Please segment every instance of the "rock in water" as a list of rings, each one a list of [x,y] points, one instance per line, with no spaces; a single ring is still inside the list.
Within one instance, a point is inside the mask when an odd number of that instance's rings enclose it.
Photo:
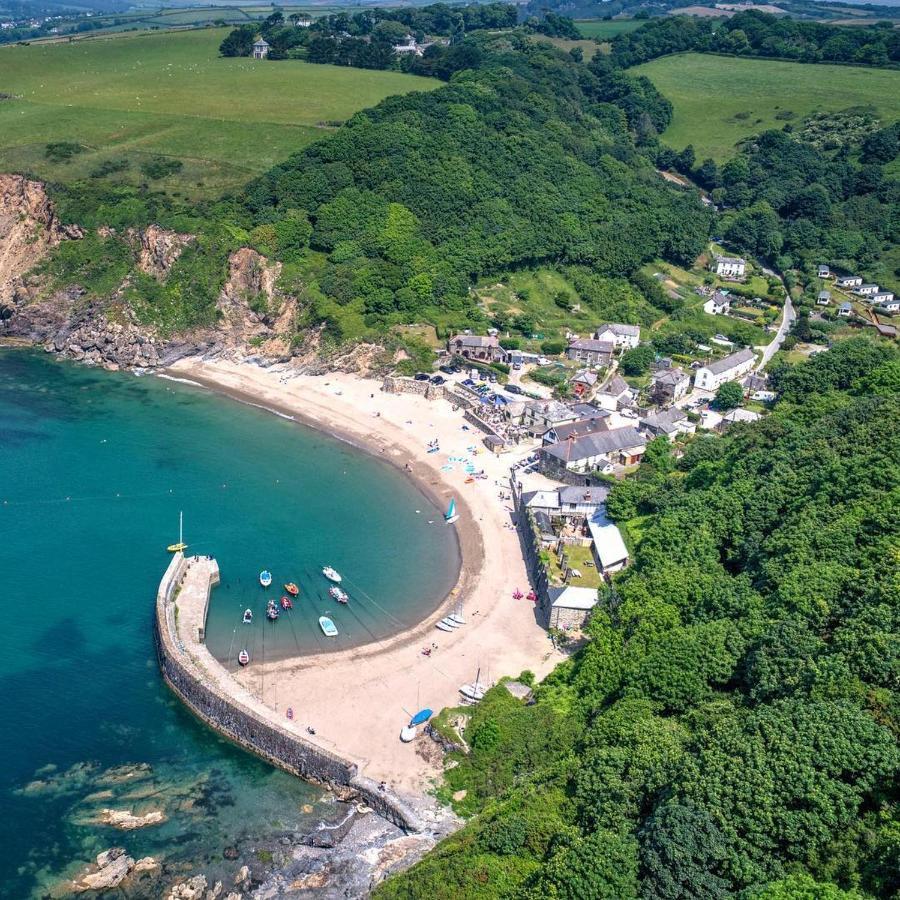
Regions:
[[[167,900],[203,900],[205,894],[207,889],[207,880],[205,876],[201,874],[193,877],[187,881],[179,883],[173,886],[167,896]]]
[[[118,886],[131,872],[135,866],[135,862],[133,858],[127,855],[124,848],[116,847],[99,854],[96,858],[96,870],[91,869],[71,883],[72,890],[77,893],[89,891],[104,891]]]

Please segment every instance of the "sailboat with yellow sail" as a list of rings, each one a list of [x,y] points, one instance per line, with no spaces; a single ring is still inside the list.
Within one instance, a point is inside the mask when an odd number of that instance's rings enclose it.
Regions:
[[[167,547],[167,551],[171,553],[182,552],[189,546],[183,542],[183,512],[180,512],[179,517],[179,540],[178,542]]]

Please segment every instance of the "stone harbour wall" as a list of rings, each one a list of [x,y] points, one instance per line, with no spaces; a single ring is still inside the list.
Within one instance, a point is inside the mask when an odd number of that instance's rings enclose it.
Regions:
[[[382,390],[387,393],[408,393],[421,395],[430,400],[444,398],[446,393],[444,385],[432,384],[428,381],[418,381],[412,378],[397,376],[386,376],[382,384]]]
[[[165,682],[197,716],[219,733],[278,767],[311,782],[327,785],[347,799],[357,796],[385,818],[407,831],[420,831],[421,825],[415,812],[389,791],[381,791],[379,784],[359,774],[356,764],[310,742],[280,723],[273,713],[270,718],[263,708],[253,708],[241,699],[242,688],[234,681],[234,692],[223,688],[221,674],[211,670],[220,664],[203,648],[210,660],[204,660],[187,648],[179,638],[175,616],[175,600],[190,563],[179,552],[173,558],[159,586],[156,602],[155,637],[159,663]],[[209,588],[218,581],[218,569],[214,568]]]

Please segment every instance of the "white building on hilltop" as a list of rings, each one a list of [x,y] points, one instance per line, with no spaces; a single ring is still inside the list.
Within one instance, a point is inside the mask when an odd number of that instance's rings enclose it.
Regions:
[[[269,52],[270,46],[262,37],[253,44],[253,59],[263,59],[267,57]]]
[[[746,271],[746,261],[741,258],[736,258],[720,256],[716,256],[714,262],[714,270],[716,275],[732,278],[739,278],[744,276]]]

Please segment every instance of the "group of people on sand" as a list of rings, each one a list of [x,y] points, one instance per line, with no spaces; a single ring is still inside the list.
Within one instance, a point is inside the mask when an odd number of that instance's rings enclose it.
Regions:
[[[424,647],[421,652],[423,656],[430,657],[431,653],[437,650],[439,646],[435,643],[432,643],[430,647]]]

